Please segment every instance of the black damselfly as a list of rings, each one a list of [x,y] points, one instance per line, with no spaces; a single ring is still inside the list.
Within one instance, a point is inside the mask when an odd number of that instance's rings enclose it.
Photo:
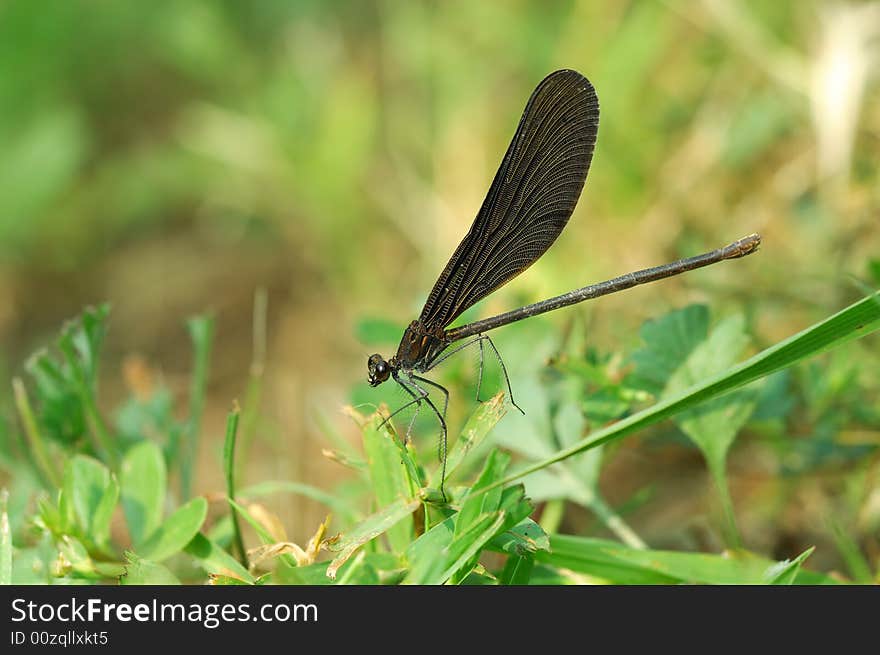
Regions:
[[[439,452],[441,463],[441,494],[445,477],[447,430],[445,417],[450,394],[444,387],[422,376],[450,356],[471,345],[479,344],[481,353],[480,386],[484,342],[493,350],[501,365],[513,405],[522,411],[515,403],[504,363],[486,331],[535,315],[723,261],[742,257],[757,251],[761,238],[755,233],[716,250],[660,266],[637,271],[456,328],[446,329],[461,313],[529,267],[552,245],[567,223],[578,200],[588,172],[597,135],[599,115],[598,99],[591,83],[575,70],[559,70],[547,76],[532,93],[515,133],[487,195],[467,235],[458,246],[431,291],[419,318],[407,326],[396,354],[387,361],[377,353],[368,358],[368,382],[374,387],[392,377],[413,399],[394,413],[414,404],[426,403],[438,418],[442,431]],[[442,412],[434,402],[426,386],[439,390],[444,396]]]

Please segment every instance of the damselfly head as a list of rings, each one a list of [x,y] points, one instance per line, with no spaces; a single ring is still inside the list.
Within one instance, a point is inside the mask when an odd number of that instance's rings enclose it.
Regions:
[[[368,381],[371,386],[376,386],[387,380],[392,370],[391,366],[383,357],[378,354],[373,354],[368,359]]]

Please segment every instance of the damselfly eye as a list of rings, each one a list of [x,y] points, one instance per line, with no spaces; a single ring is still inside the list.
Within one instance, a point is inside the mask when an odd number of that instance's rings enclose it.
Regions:
[[[378,354],[373,354],[368,359],[368,381],[371,385],[375,386],[388,379],[391,371],[390,365]]]

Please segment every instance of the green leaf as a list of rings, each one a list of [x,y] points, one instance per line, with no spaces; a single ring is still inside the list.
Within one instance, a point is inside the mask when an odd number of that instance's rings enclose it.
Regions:
[[[408,584],[440,584],[448,581],[463,582],[477,563],[479,553],[490,540],[498,539],[511,524],[519,522],[533,509],[524,499],[522,486],[518,485],[505,490],[497,504],[503,510],[481,516],[469,522],[469,527],[456,535],[457,515],[451,516],[435,525],[412,543],[406,554],[410,570],[404,581]],[[488,470],[495,469],[498,463],[487,466]]]
[[[521,469],[498,484],[505,484],[578,454],[624,437],[648,426],[692,408],[775,372],[869,334],[880,328],[880,294],[874,294],[853,304],[832,316],[755,355],[744,362],[697,384],[672,397],[665,398],[653,406],[594,432],[582,440],[544,460]]]
[[[241,516],[255,531],[263,544],[271,544],[277,541],[267,529],[249,512],[247,508],[229,498],[228,501],[233,509],[238,512]]]
[[[69,339],[78,356],[78,363],[83,372],[83,378],[92,390],[96,386],[99,356],[102,343],[106,334],[106,320],[109,313],[109,305],[105,303],[96,308],[88,307],[82,313],[79,320],[69,323],[63,331],[59,344],[63,348],[62,343]]]
[[[164,458],[160,448],[153,442],[144,440],[128,449],[122,461],[120,471],[120,477],[122,504],[129,532],[134,546],[139,546],[157,530],[162,521],[167,481],[167,476]]]
[[[377,571],[367,560],[367,553],[361,550],[354,559],[350,561],[336,581],[337,585],[379,585],[379,576]]]
[[[406,560],[409,567],[409,572],[405,579],[405,584],[427,584],[427,581],[438,579],[445,565],[445,561],[443,555],[452,541],[455,527],[455,517],[451,516],[436,524],[411,543],[406,552]]]
[[[500,575],[500,581],[506,585],[528,585],[534,565],[534,554],[529,554],[522,556],[511,555],[508,559]]]
[[[109,305],[102,305],[97,308],[86,308],[79,317],[64,324],[56,343],[62,356],[57,358],[44,349],[31,356],[24,367],[35,381],[35,397],[38,408],[39,435],[68,446],[76,446],[82,451],[84,434],[90,438],[93,450],[104,455],[111,461],[115,458],[114,444],[97,408],[95,397],[98,359],[105,330],[104,326],[109,310]],[[45,453],[37,452],[38,458],[45,458]],[[29,436],[36,433],[30,425]]]
[[[109,525],[119,492],[118,486],[106,466],[93,458],[82,455],[76,455],[68,461],[64,474],[63,500],[71,510],[73,518],[80,534],[101,547],[105,546],[109,538]]]
[[[65,324],[56,343],[63,356],[67,385],[75,392],[81,406],[92,442],[96,451],[112,464],[118,458],[115,444],[98,409],[96,397],[97,385],[97,371],[101,345],[106,331],[105,326],[106,318],[109,312],[109,306],[105,304],[95,308],[86,308],[80,317]]]
[[[59,555],[54,573],[58,577],[63,577],[68,575],[72,572],[80,576],[92,578],[100,577],[85,545],[78,539],[69,535],[64,535],[58,542]]]
[[[767,570],[774,562],[743,551],[731,551],[724,555],[634,549],[609,540],[559,535],[551,535],[552,553],[538,552],[536,556],[537,561],[563,569],[567,569],[588,576],[592,580],[615,584],[662,584],[679,583],[716,584],[761,584],[767,581]],[[829,578],[821,576],[810,581],[828,583],[833,581]]]
[[[236,578],[250,584],[256,583],[254,577],[236,560],[227,552],[203,535],[199,533],[194,536],[184,549],[185,552],[196,559],[201,567],[211,575]],[[191,503],[201,499],[196,498]]]
[[[378,507],[388,507],[399,501],[413,498],[421,485],[410,453],[388,423],[381,426],[383,419],[379,414],[375,414],[368,421],[363,430],[363,440],[373,492]],[[407,515],[388,530],[388,539],[394,552],[402,553],[413,539],[414,527],[412,516]]]
[[[447,566],[435,580],[430,580],[425,584],[440,584],[454,578],[459,581],[474,567],[480,552],[487,543],[503,529],[507,518],[505,512],[501,511],[486,515],[471,524],[470,528],[462,534],[455,537],[449,547],[446,557]]]
[[[492,549],[507,553],[513,556],[523,557],[541,550],[550,552],[550,538],[539,524],[527,517],[511,528],[494,537],[491,542]]]
[[[95,544],[106,554],[111,554],[110,533],[112,518],[118,503],[120,490],[115,476],[111,476],[109,484],[95,510],[91,525],[91,537]]]
[[[234,544],[243,566],[248,567],[248,562],[241,531],[240,524],[236,510],[234,472],[235,474],[235,448],[240,412],[236,402],[234,409],[228,415],[223,454],[223,461],[227,492],[227,498],[229,505],[232,522]]]
[[[162,565],[140,557],[131,552],[126,552],[126,558],[128,562],[124,568],[124,572],[120,579],[120,584],[125,585],[177,585],[182,584],[171,571]]]
[[[708,461],[715,466],[723,466],[727,452],[735,437],[753,411],[757,395],[757,389],[748,388],[705,403],[699,407],[679,414],[675,419],[676,423],[700,449]],[[706,340],[696,347],[682,366],[670,378],[665,393],[669,395],[675,395],[709,377],[732,367],[749,340],[744,330],[744,319],[740,316],[733,316],[719,323]]]
[[[759,390],[753,386],[735,391],[678,414],[674,420],[680,428],[698,447],[706,459],[719,492],[726,519],[725,533],[727,542],[733,546],[739,546],[740,540],[726,477],[726,455],[737,434],[753,413]],[[733,365],[749,341],[745,328],[745,321],[740,315],[736,315],[723,320],[715,327],[707,338],[696,346],[685,361],[673,374],[667,384],[664,395],[674,395],[715,374],[722,372]]]
[[[480,516],[494,512],[498,509],[501,498],[501,487],[496,487],[486,494],[479,493],[480,490],[501,479],[510,461],[510,456],[494,448],[488,456],[482,472],[464,499],[461,509],[456,516],[454,538],[467,531],[476,521]]]
[[[479,405],[469,418],[459,436],[448,452],[446,472],[447,478],[450,478],[466,459],[468,455],[481,445],[490,431],[506,413],[507,409],[504,403],[504,392],[499,392],[489,400]],[[431,479],[431,486],[439,488],[441,471],[437,469]]]
[[[705,339],[709,323],[709,311],[705,305],[691,305],[643,324],[640,333],[645,345],[633,353],[631,358],[635,366],[634,379],[640,387],[658,394],[663,390],[672,374],[680,368],[697,345]]]
[[[764,572],[764,578],[768,584],[775,585],[793,585],[803,563],[814,551],[816,547],[811,547],[791,561],[787,560],[773,564]]]
[[[142,558],[160,562],[185,548],[200,530],[207,514],[207,501],[202,497],[197,497],[179,508],[165,520],[157,530],[141,546],[138,550],[138,555]]]
[[[393,526],[406,519],[412,520],[411,515],[419,506],[421,502],[417,499],[398,499],[397,501],[366,518],[343,535],[339,541],[332,549],[339,551],[327,570],[327,576],[334,579],[338,570],[351,556],[359,548],[373,539],[386,532]]]

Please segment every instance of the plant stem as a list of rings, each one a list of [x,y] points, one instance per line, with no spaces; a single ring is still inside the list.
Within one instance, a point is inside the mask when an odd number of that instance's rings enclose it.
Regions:
[[[742,542],[741,536],[737,526],[734,508],[727,481],[725,460],[723,457],[718,460],[713,459],[707,460],[709,469],[715,483],[725,519],[723,532],[727,545],[732,548],[742,548]]]
[[[635,549],[643,550],[647,548],[646,544],[632,528],[599,496],[595,495],[589,506],[596,514],[605,525],[610,530],[627,545]]]
[[[255,292],[253,314],[253,349],[252,358],[242,412],[242,428],[238,446],[240,455],[240,461],[244,462],[248,461],[247,453],[250,445],[253,441],[259,416],[259,407],[262,395],[267,345],[267,293],[265,288],[261,287]]]
[[[187,325],[194,347],[194,367],[190,395],[189,419],[184,434],[180,456],[181,476],[181,492],[184,503],[192,497],[193,472],[198,457],[198,444],[201,428],[201,422],[203,413],[214,324],[210,317],[196,317],[188,321]]]
[[[240,561],[244,567],[248,568],[247,557],[243,542],[238,513],[235,503],[235,486],[234,482],[235,460],[235,447],[240,411],[237,401],[228,416],[224,448],[224,463],[227,491],[227,497],[231,514],[233,528],[234,542]]]
[[[60,476],[53,466],[47,452],[46,445],[38,426],[27,396],[27,392],[21,379],[17,377],[12,380],[15,403],[31,448],[32,453],[37,466],[38,472],[51,487],[56,488],[60,487]]]

